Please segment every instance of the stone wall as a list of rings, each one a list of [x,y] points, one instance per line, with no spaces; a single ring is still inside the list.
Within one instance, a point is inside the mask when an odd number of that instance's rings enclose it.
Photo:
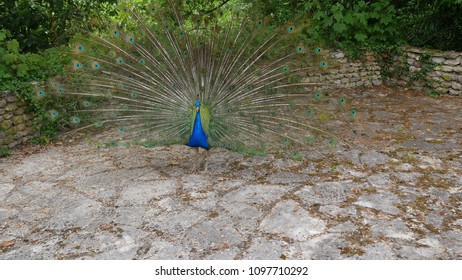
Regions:
[[[29,114],[26,111],[27,106],[20,101],[13,93],[8,91],[6,92],[0,92],[0,147],[2,146],[12,148],[28,140],[35,132],[32,121],[33,117]]]
[[[315,90],[319,89],[338,88],[353,88],[361,86],[382,85],[382,80],[379,63],[378,63],[373,54],[367,54],[362,60],[354,60],[348,59],[342,51],[338,50],[337,51],[327,52],[325,56],[328,63],[328,68],[324,71],[316,71],[307,73],[306,82],[311,82],[320,83],[320,85],[310,87]]]
[[[462,53],[450,51],[445,52],[441,51],[423,49],[411,47],[403,48],[403,55],[400,57],[395,57],[393,66],[391,69],[391,77],[388,82],[401,86],[412,88],[419,91],[433,92],[440,94],[448,94],[456,96],[462,96]]]

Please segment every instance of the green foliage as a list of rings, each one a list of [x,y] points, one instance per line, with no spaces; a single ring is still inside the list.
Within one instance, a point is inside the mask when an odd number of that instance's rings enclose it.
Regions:
[[[382,51],[388,49],[397,44],[399,39],[397,22],[395,21],[396,13],[394,6],[390,4],[389,0],[367,1],[323,1],[314,0],[305,3],[304,7],[307,12],[312,14],[313,26],[309,31],[310,37],[316,41],[323,41],[332,46],[341,48],[348,54],[355,57],[360,55],[363,51],[367,50]]]
[[[0,146],[0,158],[7,157],[11,155],[11,150],[4,146]]]
[[[410,86],[413,82],[418,81],[423,82],[425,87],[430,88],[432,87],[431,81],[428,77],[428,73],[434,69],[437,64],[432,60],[431,59],[431,54],[427,53],[422,53],[419,58],[420,64],[420,70],[417,71],[410,75],[410,79],[407,85],[408,86]]]
[[[48,49],[40,53],[20,53],[20,45],[16,39],[11,38],[12,34],[7,30],[0,30],[0,92],[8,90],[15,92],[22,102],[28,105],[29,112],[36,115],[34,121],[35,127],[39,127],[42,139],[50,139],[57,135],[57,127],[53,120],[50,119],[49,115],[43,108],[42,100],[37,95],[38,87],[33,85],[31,81],[43,81],[49,78],[57,75],[63,71],[62,65],[69,62],[69,58],[65,55],[64,48],[54,48]],[[40,140],[40,142],[47,142],[48,140]]]
[[[18,41],[22,51],[29,52],[35,52],[66,43],[68,39],[72,36],[76,29],[87,27],[92,24],[96,24],[105,15],[112,12],[112,6],[110,6],[118,0],[20,0],[10,1],[0,1],[0,26],[11,31],[13,37]]]
[[[394,0],[395,4],[399,12],[400,31],[406,38],[408,44],[419,47],[424,47],[436,49],[447,50],[462,51],[462,0],[420,0],[400,1]]]

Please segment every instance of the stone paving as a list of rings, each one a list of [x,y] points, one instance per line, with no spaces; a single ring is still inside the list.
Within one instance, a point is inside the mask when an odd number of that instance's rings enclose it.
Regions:
[[[81,141],[72,144],[59,142],[46,147],[26,147],[8,158],[0,159],[0,259],[462,259],[462,98],[446,96],[434,99],[417,93],[386,88],[370,88],[350,93],[360,95],[364,103],[363,120],[357,131],[359,138],[354,145],[319,153],[302,161],[280,158],[273,155],[249,156],[218,148],[211,149],[208,158],[185,146],[147,148],[139,146],[103,148]],[[196,161],[209,164],[207,172],[191,172],[190,167]]]

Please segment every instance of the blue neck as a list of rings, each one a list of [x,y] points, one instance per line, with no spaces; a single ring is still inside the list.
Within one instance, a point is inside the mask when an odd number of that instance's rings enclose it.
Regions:
[[[200,147],[204,149],[209,149],[208,138],[206,134],[203,129],[201,121],[200,112],[200,110],[197,110],[194,122],[193,129],[192,133],[189,140],[187,144],[187,146],[194,147]]]

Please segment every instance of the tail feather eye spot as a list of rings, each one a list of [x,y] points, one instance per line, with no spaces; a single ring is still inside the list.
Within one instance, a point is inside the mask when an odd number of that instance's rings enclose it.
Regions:
[[[289,33],[293,33],[294,31],[295,30],[293,26],[289,26],[287,29]]]
[[[353,118],[355,118],[357,116],[357,112],[356,109],[352,109],[350,112],[350,116]]]
[[[79,124],[81,120],[80,119],[79,117],[72,117],[71,122],[74,124]]]
[[[99,63],[95,61],[96,62],[93,62],[91,66],[93,67],[91,68],[96,70],[101,68],[99,67],[101,67]]]
[[[142,65],[145,65],[145,60],[142,59],[138,62]]]
[[[315,49],[315,53],[317,54],[321,54],[322,50],[319,46],[318,48]]]
[[[53,120],[57,118],[59,114],[58,113],[57,111],[51,110],[53,111],[49,111],[50,116]]]
[[[119,30],[118,32],[117,30],[113,32],[114,37],[115,36],[119,36],[120,32],[119,34]]]
[[[328,139],[327,142],[327,146],[330,148],[332,148],[336,146],[336,143],[334,139]]]

